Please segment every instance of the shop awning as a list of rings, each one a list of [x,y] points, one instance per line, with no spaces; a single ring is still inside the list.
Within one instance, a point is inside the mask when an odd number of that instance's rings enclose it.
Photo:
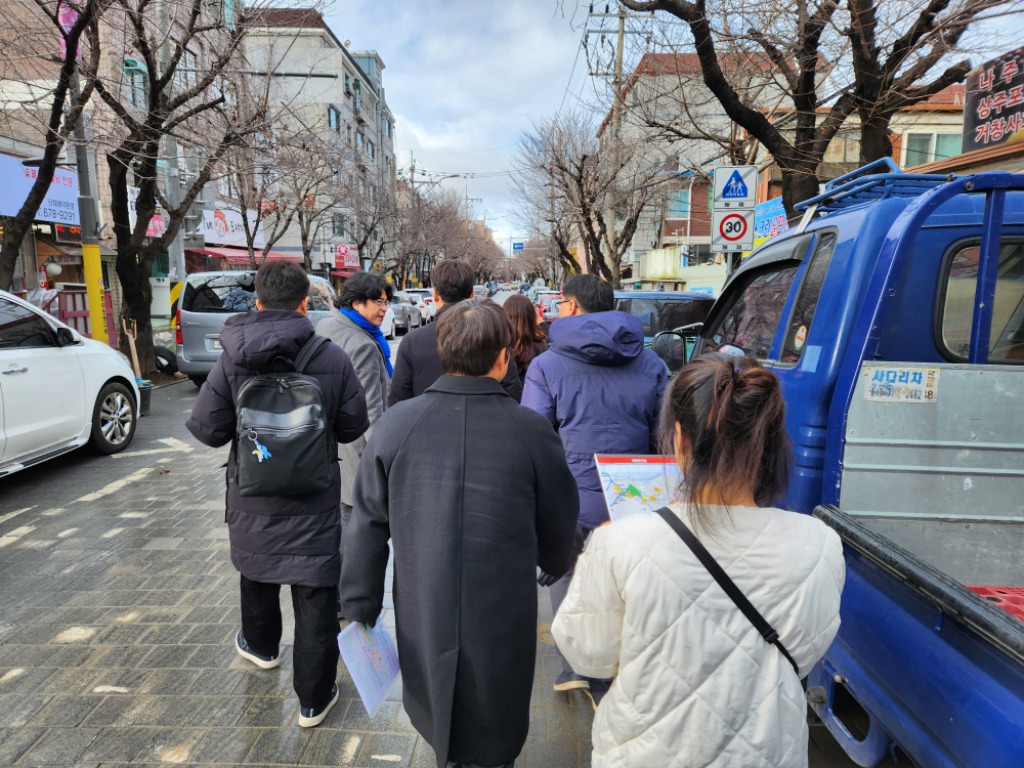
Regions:
[[[188,252],[203,256],[225,259],[229,266],[248,266],[249,262],[248,251],[244,249],[221,247],[207,247],[203,248],[192,248],[186,249]],[[257,249],[254,253],[257,264],[267,261],[286,261],[301,264],[303,255],[271,251],[266,252],[265,257],[263,251]]]

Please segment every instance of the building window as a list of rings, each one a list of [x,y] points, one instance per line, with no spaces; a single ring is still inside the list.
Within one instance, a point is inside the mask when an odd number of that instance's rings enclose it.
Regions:
[[[351,144],[353,139],[353,133],[351,125],[347,126],[347,140],[349,144]]]
[[[354,108],[357,112],[361,107],[361,82],[357,79],[353,82],[354,88]]]
[[[364,142],[364,135],[360,132],[356,132],[356,146],[357,150],[362,150]]]
[[[670,198],[669,207],[668,218],[686,218],[689,211],[689,189],[681,189],[673,192]]]
[[[349,74],[345,72],[344,77],[344,88],[345,94],[350,96],[352,95],[351,78]]]
[[[334,131],[340,133],[340,112],[333,106],[328,106],[328,120],[329,128]]]
[[[340,237],[344,236],[344,218],[338,214],[332,214],[332,235],[335,236]]]
[[[375,147],[372,141],[366,141],[367,152],[372,160],[375,158]]]
[[[904,167],[910,167],[952,157],[960,153],[962,140],[960,133],[906,133],[904,137],[905,153]]]
[[[385,118],[385,133],[388,138],[392,138],[392,124],[389,118]]]
[[[145,65],[132,58],[125,58],[123,63],[124,69],[126,92],[126,99],[132,105],[139,108],[146,108],[147,101],[148,72]]]

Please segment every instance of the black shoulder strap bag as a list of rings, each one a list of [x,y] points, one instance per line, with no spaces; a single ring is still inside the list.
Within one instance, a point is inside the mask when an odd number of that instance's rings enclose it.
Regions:
[[[692,532],[667,506],[655,510],[672,528],[697,557],[717,582],[740,610],[769,644],[774,644],[789,662],[799,677],[798,666],[780,640],[778,633],[756,609]]]

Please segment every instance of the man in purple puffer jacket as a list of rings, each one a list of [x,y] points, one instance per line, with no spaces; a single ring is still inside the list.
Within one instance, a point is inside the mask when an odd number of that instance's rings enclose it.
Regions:
[[[668,382],[667,368],[655,353],[644,348],[643,322],[631,315],[614,310],[614,293],[610,284],[593,275],[581,275],[568,280],[563,287],[558,319],[553,322],[549,332],[550,349],[534,359],[526,375],[521,404],[546,416],[558,431],[579,492],[580,508],[576,539],[577,557],[591,531],[609,518],[593,454],[657,454],[657,426],[661,399]],[[563,658],[563,670],[554,683],[554,691],[582,690],[589,695],[595,708],[608,683],[578,676]],[[566,595],[572,571],[550,585],[552,607],[555,614]]]

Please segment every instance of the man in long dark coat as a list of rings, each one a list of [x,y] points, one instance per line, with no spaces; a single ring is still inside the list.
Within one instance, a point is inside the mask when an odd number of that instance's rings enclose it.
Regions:
[[[536,566],[557,577],[571,564],[579,497],[557,436],[547,419],[517,405],[499,384],[509,363],[510,330],[502,310],[490,300],[468,300],[451,307],[437,322],[438,348],[446,373],[421,396],[394,405],[380,419],[361,459],[355,485],[351,535],[346,533],[342,578],[342,612],[352,620],[373,624],[382,610],[389,537],[394,548],[394,598],[405,709],[414,725],[435,750],[438,766],[511,766],[526,741],[535,662],[537,618]]]

